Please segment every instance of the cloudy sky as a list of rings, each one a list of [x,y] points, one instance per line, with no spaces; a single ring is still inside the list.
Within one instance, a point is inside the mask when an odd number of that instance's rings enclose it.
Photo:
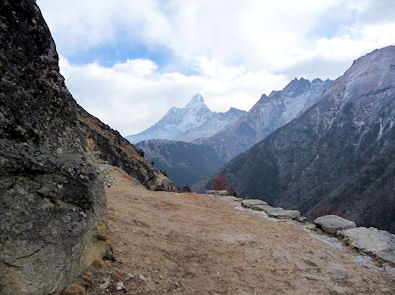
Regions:
[[[37,0],[39,5],[54,37],[60,57],[61,71],[71,92],[80,104],[93,114],[125,135],[138,132],[150,126],[162,117],[171,106],[184,106],[195,93],[201,93],[209,107],[216,111],[226,111],[232,106],[247,110],[258,100],[261,94],[282,88],[294,77],[333,79],[342,74],[356,58],[374,49],[395,43],[395,7],[392,0],[222,0]]]

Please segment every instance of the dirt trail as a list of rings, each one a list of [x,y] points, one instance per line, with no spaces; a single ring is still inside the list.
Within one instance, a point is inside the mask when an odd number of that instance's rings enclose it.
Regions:
[[[306,230],[303,224],[292,221],[276,222],[248,212],[235,209],[237,202],[224,201],[211,196],[148,191],[134,183],[130,177],[117,168],[112,168],[113,185],[107,188],[110,240],[117,261],[98,264],[84,277],[89,294],[395,294],[394,276],[370,258],[359,254],[338,242],[328,243],[319,239],[320,234]],[[122,281],[126,289],[116,291],[116,281]]]

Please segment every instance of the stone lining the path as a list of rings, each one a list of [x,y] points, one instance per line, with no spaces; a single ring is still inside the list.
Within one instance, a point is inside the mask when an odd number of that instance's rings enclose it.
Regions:
[[[335,215],[324,215],[314,220],[314,224],[310,224],[312,229],[315,229],[315,225],[326,233],[337,237],[341,240],[350,245],[359,251],[366,253],[382,260],[395,267],[395,235],[383,230],[379,230],[375,228],[356,227],[355,222],[343,218]],[[306,218],[300,215],[299,210],[287,210],[270,206],[265,201],[257,199],[241,199],[232,197],[232,200],[240,202],[243,207],[250,210],[261,211],[265,212],[267,216],[279,219],[292,219],[301,222],[305,222]],[[221,195],[218,193],[213,193],[213,191],[208,191],[213,195]]]

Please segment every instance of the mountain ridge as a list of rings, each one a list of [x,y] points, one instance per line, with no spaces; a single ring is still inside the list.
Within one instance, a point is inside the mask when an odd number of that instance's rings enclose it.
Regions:
[[[211,137],[198,140],[195,142],[212,147],[218,154],[221,160],[226,162],[243,152],[264,138],[269,134],[278,128],[286,124],[299,115],[310,106],[315,103],[317,98],[328,88],[332,85],[333,81],[329,80],[323,81],[317,78],[312,82],[303,78],[299,79],[295,78],[286,85],[283,90],[277,91],[272,91],[269,96],[264,94],[245,115],[216,134]]]
[[[393,127],[395,119],[395,46],[389,46],[372,52],[356,60],[348,70],[334,82],[333,86],[323,93],[319,101],[294,120],[271,134],[265,139],[227,164],[217,174],[226,177],[242,194],[266,199],[274,205],[297,208],[311,218],[316,214],[325,210],[334,211],[361,224],[382,228],[394,232],[395,221],[391,212],[394,203],[395,147],[395,132]]]
[[[135,144],[144,140],[156,139],[179,140],[190,142],[199,138],[213,135],[214,134],[228,124],[239,118],[245,112],[231,107],[227,113],[218,113],[210,110],[205,103],[203,97],[199,94],[195,94],[187,104],[183,108],[175,107],[170,108],[166,114],[156,123],[147,129],[137,134],[126,136],[126,139]]]

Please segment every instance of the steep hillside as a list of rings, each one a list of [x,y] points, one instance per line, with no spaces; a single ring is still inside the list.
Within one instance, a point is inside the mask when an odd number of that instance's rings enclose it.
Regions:
[[[166,171],[170,179],[179,187],[181,187],[187,184],[191,185],[205,177],[212,174],[224,164],[218,158],[215,153],[211,148],[181,141],[155,140],[139,142],[137,146],[143,150],[148,161],[153,161],[155,168]]]
[[[190,142],[200,138],[204,138],[209,137],[215,134],[230,124],[231,124],[237,120],[241,117],[246,114],[246,112],[235,108],[230,108],[228,112],[222,113],[216,113],[205,122],[201,125],[193,129],[187,131],[183,133],[176,137],[176,140],[181,141]]]
[[[135,135],[130,135],[126,137],[131,143],[137,143],[144,140],[157,139],[174,139],[183,133],[200,126],[206,122],[210,118],[215,114],[209,110],[200,94],[195,94],[184,108],[179,108],[175,107],[171,108],[161,120],[149,128]]]
[[[317,78],[311,82],[303,78],[299,79],[294,78],[282,91],[273,91],[268,97],[264,94],[256,104],[252,107],[250,111],[238,120],[213,136],[208,138],[198,140],[195,142],[212,147],[217,153],[220,159],[226,162],[243,152],[263,139],[273,131],[289,122],[313,104],[316,100],[333,82],[329,80],[323,81]]]
[[[101,258],[107,250],[107,233],[104,185],[98,176],[95,163],[105,160],[124,168],[150,189],[160,188],[175,189],[169,180],[157,172],[139,156],[139,152],[117,133],[81,109],[75,102],[65,86],[63,77],[59,74],[58,57],[52,37],[34,0],[2,0],[0,11],[0,77],[0,247],[1,251],[0,268],[0,294],[49,294],[73,280],[95,260]]]
[[[86,134],[87,146],[87,150],[94,159],[106,161],[110,164],[121,168],[149,189],[153,190],[176,191],[177,189],[167,177],[152,167],[152,165],[144,159],[144,154],[142,150],[136,148],[125,139],[116,131],[110,128],[110,127],[91,115],[75,103],[79,115],[78,118],[84,133]]]
[[[390,46],[371,53],[356,60],[343,76],[337,79],[332,87],[325,92],[317,103],[296,119],[273,133],[264,140],[226,165],[219,173],[233,183],[241,194],[265,199],[276,205],[289,208],[296,207],[311,217],[327,212],[334,212],[367,226],[372,225],[395,232],[394,204],[395,200],[395,130],[394,126],[395,112],[395,46]]]

